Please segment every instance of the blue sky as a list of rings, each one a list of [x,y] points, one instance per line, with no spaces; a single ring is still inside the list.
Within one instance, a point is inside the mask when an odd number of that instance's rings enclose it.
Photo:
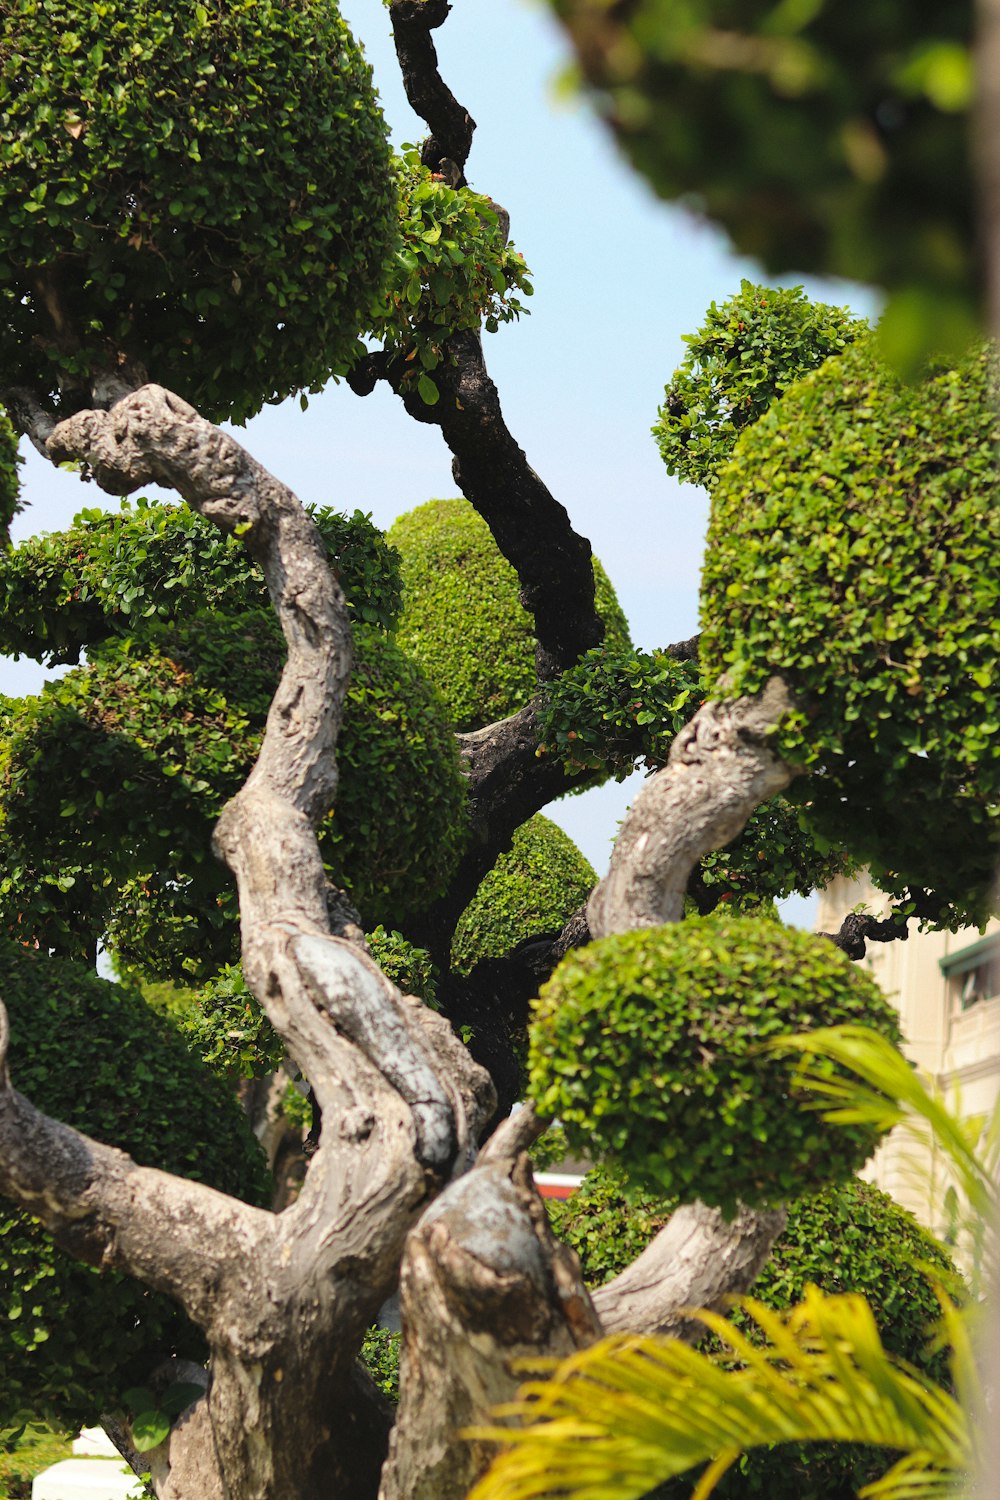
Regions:
[[[557,98],[554,83],[568,55],[547,11],[524,0],[455,0],[453,12],[436,37],[445,78],[479,123],[467,171],[472,185],[509,209],[513,239],[535,274],[530,316],[484,340],[509,426],[531,462],[595,548],[617,590],[637,644],[650,648],[689,636],[697,627],[698,572],[707,515],[706,496],[667,477],[649,433],[666,380],[683,355],[682,335],[696,329],[709,302],[729,296],[756,268],[729,252],[720,233],[656,199],[631,172],[584,104]],[[371,512],[380,526],[428,498],[455,494],[448,454],[436,429],[413,423],[384,386],[363,400],[334,385],[301,412],[296,401],[266,409],[238,435],[256,457],[308,501]],[[422,129],[401,91],[386,11],[378,0],[342,0],[341,10],[365,45],[396,142],[419,140]],[[53,469],[29,450],[24,473],[26,510],[17,521],[15,536],[61,527],[82,507],[108,503],[96,489]],[[635,782],[568,799],[550,810],[602,872],[616,825],[635,790]],[[808,282],[810,293],[871,314],[875,300],[863,288]],[[0,688],[9,693],[33,691],[41,678],[33,663],[0,663]],[[802,908],[788,916],[809,920]]]

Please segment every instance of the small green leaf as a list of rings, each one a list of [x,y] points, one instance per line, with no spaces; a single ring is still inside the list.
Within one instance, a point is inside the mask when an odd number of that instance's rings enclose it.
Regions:
[[[425,404],[434,405],[438,402],[440,393],[437,385],[427,374],[422,373],[418,379],[417,386],[420,395]]]

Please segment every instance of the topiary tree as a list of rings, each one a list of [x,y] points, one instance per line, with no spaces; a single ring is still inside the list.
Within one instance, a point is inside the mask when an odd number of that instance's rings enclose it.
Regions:
[[[511,849],[498,860],[458,922],[452,944],[451,963],[456,972],[467,974],[484,958],[504,958],[523,940],[548,933],[557,936],[577,909],[584,903],[598,877],[568,836],[552,821],[538,814],[514,833]]]
[[[349,360],[392,243],[395,192],[385,135],[366,64],[333,2],[195,5],[154,12],[139,0],[120,0],[100,10],[67,0],[44,9],[10,0],[1,8],[0,89],[6,123],[0,167],[0,207],[5,223],[1,284],[0,361],[10,385],[32,387],[60,413],[87,403],[94,370],[114,378],[123,359],[136,361],[211,417],[243,419],[267,401],[322,384]]]
[[[263,1156],[235,1099],[198,1061],[176,1029],[149,1009],[137,992],[104,981],[71,961],[51,959],[7,939],[0,946],[0,980],[10,1023],[9,1064],[29,1091],[43,1091],[49,1107],[69,1124],[129,1153],[135,1162],[205,1184],[250,1204],[265,1205],[271,1191]],[[36,1218],[6,1202],[0,1215],[0,1341],[4,1364],[0,1426],[10,1428],[39,1417],[65,1430],[98,1423],[104,1413],[118,1408],[129,1385],[140,1385],[159,1363],[179,1358],[202,1363],[205,1339],[174,1301],[114,1269],[80,1263],[87,1227],[77,1225],[78,1241],[69,1252],[55,1246]]]
[[[395,521],[387,537],[400,552],[404,597],[398,637],[440,691],[459,731],[474,730],[515,712],[530,700],[537,686],[532,619],[520,602],[517,571],[502,556],[485,521],[465,499],[431,501]],[[603,567],[595,559],[593,566],[597,610],[610,648],[628,649],[628,627]]]
[[[277,5],[215,0],[166,8],[73,0],[0,5],[0,393],[13,425],[53,462],[78,467],[108,495],[173,490],[199,519],[155,507],[84,517],[64,536],[12,553],[5,582],[9,644],[42,660],[85,661],[38,699],[4,703],[0,754],[2,922],[29,976],[10,1022],[0,1005],[0,1192],[63,1252],[144,1288],[96,1336],[101,1368],[60,1329],[52,1366],[34,1332],[48,1274],[40,1250],[16,1271],[22,1323],[17,1405],[76,1417],[90,1401],[160,1500],[464,1500],[494,1451],[476,1430],[513,1390],[517,1360],[559,1357],[605,1333],[679,1329],[690,1340],[692,1302],[716,1306],[747,1289],[785,1223],[780,1199],[856,1166],[877,1133],[855,1123],[838,1132],[806,1113],[779,1050],[758,1043],[841,1017],[893,1018],[830,941],[788,934],[757,917],[696,917],[720,893],[759,903],[843,847],[794,842],[799,814],[772,806],[809,765],[804,804],[839,797],[831,721],[849,718],[861,688],[823,681],[831,720],[811,720],[814,662],[747,660],[745,681],[714,618],[707,621],[707,678],[690,639],[653,654],[633,653],[610,603],[602,619],[590,546],[530,465],[503,418],[479,333],[519,313],[528,271],[509,242],[505,212],[466,183],[472,117],[443,84],[431,36],[447,17],[446,0],[389,0],[389,13],[407,91],[430,134],[391,165],[365,65],[329,0]],[[362,397],[384,382],[413,420],[441,430],[463,499],[461,524],[496,546],[440,670],[464,674],[477,614],[501,596],[502,622],[487,619],[477,649],[487,658],[479,726],[456,734],[418,666],[390,632],[397,606],[393,556],[363,521],[313,517],[210,417],[240,416],[343,370]],[[870,358],[842,316],[790,297],[762,297],[741,367],[690,369],[689,414],[708,374],[704,422],[720,501],[756,440],[755,478],[802,444],[838,458],[829,481],[842,516],[866,505],[872,467],[843,449],[843,408],[822,395],[833,429],[815,419],[810,394],[829,391],[821,364],[805,384],[784,388],[837,343],[839,388],[896,421],[887,515],[909,502],[927,389],[942,425],[946,473],[919,471],[928,493],[985,493],[983,448],[954,436],[963,378],[939,371],[926,389],[881,406],[884,381],[850,362]],[[298,1131],[311,1124],[307,1167],[296,1199],[276,1213],[244,1200],[237,1170],[214,1188],[184,1174],[216,1163],[230,1117],[200,1106],[189,1055],[129,991],[82,975],[99,939],[147,986],[157,973],[204,979],[198,1065],[246,1075],[273,1063],[281,1050],[301,1083],[288,1101]],[[460,915],[520,829],[556,795],[643,762],[652,773],[622,826],[607,873],[557,934],[567,886],[520,915],[519,942],[463,975],[448,970]],[[546,1128],[546,1108],[589,1148],[619,1156],[686,1199],[632,1267],[593,1296],[552,1236],[523,1149]],[[782,523],[781,547],[756,551],[741,517],[716,541],[710,567],[731,559],[724,588],[716,570],[708,598],[738,602],[744,562],[772,581],[761,619],[802,603],[774,559],[838,556],[831,530],[810,531],[811,491]],[[972,713],[958,758],[922,739],[928,774],[965,799],[991,796],[988,697],[963,696]],[[378,1310],[398,1287],[404,1327],[396,1413],[357,1361]],[[511,1098],[518,1018],[560,960],[540,1006],[531,1085],[536,1103],[500,1120]],[[907,546],[892,532],[899,557],[921,568],[949,550],[949,531],[919,485]],[[946,921],[958,910],[940,868],[939,845],[912,838],[907,881]],[[893,697],[871,718],[872,762],[900,768],[905,745]],[[983,650],[977,605],[952,661]],[[952,802],[930,798],[928,820],[952,836]],[[190,1099],[196,1140],[174,1127]],[[874,557],[896,590],[896,554]],[[836,617],[821,625],[834,660]],[[182,1309],[173,1325],[153,1294]]]
[[[898,1041],[895,1014],[875,984],[828,943],[769,921],[734,917],[697,920],[610,936],[566,957],[542,991],[531,1027],[531,1095],[543,1116],[559,1118],[571,1148],[621,1162],[636,1181],[653,1185],[679,1202],[711,1202],[731,1217],[738,1202],[763,1207],[848,1176],[865,1162],[876,1141],[864,1125],[844,1126],[831,1141],[806,1111],[796,1120],[786,1066],[766,1050],[769,1037],[849,1023],[870,1025]]]
[[[928,1272],[947,1280],[958,1273],[938,1241],[888,1195],[856,1177],[834,1187],[790,1201],[787,1222],[754,1286],[754,1298],[776,1312],[785,1312],[800,1302],[810,1284],[831,1295],[858,1294],[867,1299],[886,1350],[937,1383],[948,1383],[947,1355],[931,1334],[940,1317],[940,1305]],[[598,1289],[626,1270],[668,1222],[675,1203],[636,1188],[619,1169],[594,1168],[569,1200],[546,1202],[554,1232],[579,1255],[585,1280]],[[727,1500],[759,1495],[781,1500],[834,1500],[853,1495],[880,1476],[885,1466],[880,1451],[861,1445],[808,1444],[751,1450],[720,1482],[716,1492]],[[677,1479],[656,1488],[656,1500],[686,1500],[693,1480]],[[761,1332],[745,1315],[736,1314],[739,1326],[758,1340]]]
[[[238,957],[237,903],[227,872],[208,855],[211,826],[254,762],[282,662],[282,643],[267,615],[212,613],[163,627],[148,626],[144,647],[132,636],[105,641],[89,663],[49,686],[40,697],[8,704],[0,767],[5,815],[0,837],[6,851],[6,871],[0,883],[0,906],[11,929],[51,950],[84,959],[105,941],[123,962],[154,978],[203,980]],[[355,662],[339,759],[343,777],[336,813],[321,832],[329,876],[371,914],[404,922],[442,889],[461,851],[463,791],[449,721],[419,670],[384,636],[359,628],[355,633]],[[370,804],[371,777],[386,780],[378,812]]]
[[[67,531],[30,538],[7,553],[0,576],[0,644],[10,655],[24,654],[53,663],[79,661],[81,651],[119,635],[142,638],[167,622],[184,623],[194,611],[241,615],[268,607],[266,584],[259,568],[239,544],[191,509],[140,499],[134,504],[124,499],[120,512],[84,510]],[[352,620],[389,631],[395,627],[401,604],[398,558],[367,516],[309,507],[343,588]]]
[[[780,731],[781,754],[816,773],[801,785],[810,823],[829,839],[843,840],[872,867],[880,886],[905,899],[925,883],[933,858],[944,862],[935,879],[940,915],[979,924],[986,915],[999,835],[1000,773],[988,749],[1000,726],[1000,706],[994,669],[999,639],[1000,584],[986,560],[998,550],[995,357],[981,349],[957,369],[938,371],[916,386],[902,384],[881,365],[867,340],[826,364],[745,432],[715,487],[704,589],[703,663],[708,674],[725,675],[728,691],[754,693],[775,670],[783,674],[803,705]]]

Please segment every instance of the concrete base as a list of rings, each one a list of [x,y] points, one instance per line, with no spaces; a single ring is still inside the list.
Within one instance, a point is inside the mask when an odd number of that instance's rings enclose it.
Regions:
[[[75,1458],[57,1463],[36,1476],[32,1484],[32,1500],[129,1500],[141,1494],[140,1480],[120,1461],[97,1459]]]

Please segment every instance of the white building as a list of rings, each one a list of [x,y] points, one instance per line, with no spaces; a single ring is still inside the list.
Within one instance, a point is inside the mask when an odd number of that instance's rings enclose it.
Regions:
[[[908,940],[885,943],[867,942],[867,956],[861,961],[899,1011],[906,1055],[943,1088],[962,1117],[991,1112],[1000,1094],[1000,921],[992,919],[982,935],[977,931],[919,933],[911,922]],[[944,1180],[938,1164],[927,1153],[920,1154],[893,1133],[880,1149],[864,1174],[912,1211],[931,1228],[942,1229]],[[820,895],[817,930],[836,933],[845,915],[859,906],[877,915],[887,910],[890,901],[863,875],[853,879],[838,878]]]

